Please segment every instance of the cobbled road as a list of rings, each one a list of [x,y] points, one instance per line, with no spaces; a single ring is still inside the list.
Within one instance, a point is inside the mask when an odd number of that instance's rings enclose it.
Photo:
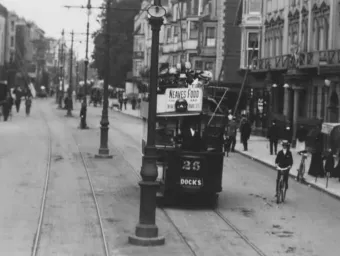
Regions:
[[[229,158],[225,158],[223,178],[223,191],[219,197],[218,210],[226,217],[255,245],[260,248],[263,253],[268,256],[283,255],[310,256],[332,256],[338,255],[338,237],[340,237],[340,202],[333,198],[314,189],[297,183],[290,178],[286,203],[278,206],[274,199],[276,173],[271,169],[234,152]],[[177,209],[168,209],[170,216],[179,227],[191,244],[197,251],[199,255],[257,255],[243,244],[239,242],[239,237],[232,232],[211,213],[205,211]],[[139,172],[141,164],[141,154],[142,120],[110,110],[110,138],[111,144],[120,149],[127,161]],[[89,119],[99,123],[101,109],[89,107]]]

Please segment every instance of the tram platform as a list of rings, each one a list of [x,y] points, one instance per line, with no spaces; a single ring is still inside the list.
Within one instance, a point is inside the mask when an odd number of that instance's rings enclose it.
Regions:
[[[243,151],[243,146],[239,141],[240,136],[238,135],[236,147],[236,151],[241,154],[256,161],[261,163],[274,169],[275,167],[275,156],[269,154],[269,143],[267,139],[261,136],[252,135],[248,143],[248,151]],[[326,178],[319,178],[315,179],[315,177],[308,175],[308,171],[310,164],[310,156],[306,161],[306,166],[305,181],[308,186],[312,187],[328,194],[331,196],[340,200],[340,183],[338,178],[330,178],[328,182],[328,186],[326,188]],[[290,172],[290,176],[295,179],[297,175],[297,170],[301,160],[301,156],[297,152],[295,149],[292,149],[294,164]],[[127,104],[127,109],[120,111],[123,114],[129,115],[140,119],[140,110],[132,110],[131,104]],[[280,147],[278,145],[278,150]]]

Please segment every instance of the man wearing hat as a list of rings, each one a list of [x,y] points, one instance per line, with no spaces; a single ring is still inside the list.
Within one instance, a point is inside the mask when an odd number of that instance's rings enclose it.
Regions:
[[[289,172],[293,164],[293,159],[292,154],[289,149],[289,143],[287,140],[283,140],[282,143],[282,150],[279,151],[276,158],[275,163],[275,164],[277,168],[286,169],[286,171],[284,173],[284,180],[286,184],[286,189],[288,189],[288,184]],[[276,184],[276,192],[275,196],[279,195],[278,194],[278,188],[279,182],[281,175],[281,173],[278,169]]]

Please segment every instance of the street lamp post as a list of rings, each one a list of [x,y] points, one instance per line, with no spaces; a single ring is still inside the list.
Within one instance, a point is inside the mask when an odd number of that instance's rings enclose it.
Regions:
[[[70,58],[70,68],[69,81],[68,94],[68,98],[67,103],[68,101],[67,108],[67,112],[66,117],[72,117],[72,93],[73,87],[72,89],[73,79],[73,47],[74,33],[72,30],[71,35],[71,41]]]
[[[129,236],[129,243],[136,245],[147,246],[163,245],[165,242],[165,238],[158,235],[158,228],[155,221],[156,209],[156,194],[159,184],[156,180],[158,175],[156,163],[157,155],[155,144],[155,129],[157,105],[158,64],[159,52],[159,35],[160,29],[163,23],[163,18],[165,14],[165,9],[161,7],[160,0],[155,0],[153,5],[148,10],[149,18],[149,22],[151,26],[152,32],[151,61],[150,74],[150,82],[149,93],[150,97],[148,113],[148,123],[147,140],[142,161],[141,176],[143,180],[139,182],[140,188],[140,209],[139,222],[136,227],[134,235]]]
[[[105,33],[106,39],[106,58],[105,56],[106,63],[105,67],[106,67],[104,82],[104,96],[103,103],[102,116],[100,124],[101,124],[100,133],[100,146],[98,154],[95,155],[96,158],[110,158],[114,157],[110,154],[108,146],[108,132],[109,128],[108,109],[108,89],[110,74],[110,36],[109,31],[110,33],[110,10],[111,0],[106,0],[106,35]]]

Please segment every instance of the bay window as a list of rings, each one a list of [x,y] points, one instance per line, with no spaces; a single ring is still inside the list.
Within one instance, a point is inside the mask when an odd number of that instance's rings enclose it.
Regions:
[[[245,64],[246,62],[248,66],[251,65],[253,60],[258,58],[259,48],[259,33],[255,32],[249,32],[248,34],[245,59]]]

